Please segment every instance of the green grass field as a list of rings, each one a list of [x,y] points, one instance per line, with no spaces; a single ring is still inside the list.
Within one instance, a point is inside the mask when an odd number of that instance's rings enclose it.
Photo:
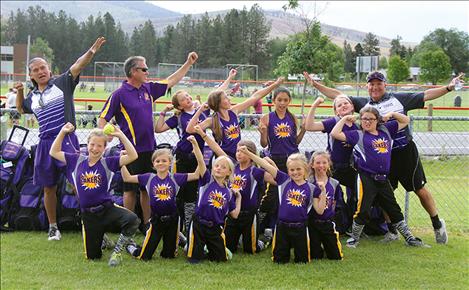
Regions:
[[[442,218],[446,220],[449,236],[449,244],[445,246],[435,243],[430,221],[415,195],[411,192],[409,224],[415,235],[420,237],[432,248],[410,248],[405,246],[402,240],[388,244],[381,244],[378,237],[362,240],[360,246],[354,250],[344,247],[344,260],[339,262],[329,261],[315,261],[306,265],[277,265],[272,263],[270,249],[255,256],[235,254],[231,262],[220,264],[207,262],[197,265],[188,264],[182,252],[173,260],[164,260],[156,254],[151,262],[137,261],[125,253],[122,267],[112,269],[106,265],[111,252],[105,250],[103,259],[94,262],[85,260],[81,235],[77,233],[64,233],[61,242],[48,242],[45,232],[18,232],[1,234],[1,289],[266,289],[403,289],[469,289],[469,229],[467,222],[469,218],[469,158],[450,158],[445,160],[423,160],[429,182],[428,187],[433,193]],[[404,192],[401,188],[395,194],[403,209]],[[135,240],[140,244],[144,237],[138,233]],[[340,239],[345,244],[346,236]],[[117,234],[110,234],[116,240]]]
[[[87,261],[84,256],[81,235],[77,233],[64,233],[61,242],[48,242],[45,233],[20,232],[1,234],[1,289],[8,289],[317,289],[465,289],[469,288],[468,275],[468,236],[457,233],[451,233],[449,245],[437,245],[433,240],[433,234],[419,232],[415,233],[429,244],[432,248],[410,248],[404,245],[402,240],[387,244],[380,244],[376,238],[363,239],[357,249],[344,248],[344,261],[314,261],[309,264],[297,264],[277,265],[271,262],[270,248],[257,255],[234,254],[232,261],[225,263],[216,263],[206,262],[196,265],[188,264],[183,254],[172,260],[165,260],[155,254],[154,259],[148,262],[137,261],[125,253],[123,264],[117,268],[109,268],[107,264],[110,254],[109,250],[105,251],[100,261]],[[144,236],[138,235],[135,241],[142,242]],[[345,243],[345,237],[340,239]]]

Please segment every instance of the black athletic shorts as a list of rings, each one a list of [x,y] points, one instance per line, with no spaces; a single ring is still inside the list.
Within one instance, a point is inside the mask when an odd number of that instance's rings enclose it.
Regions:
[[[394,190],[398,187],[398,182],[409,192],[421,189],[427,182],[420,158],[418,150],[414,142],[410,141],[408,145],[402,148],[393,150],[391,156],[391,165],[389,179]]]
[[[131,163],[127,165],[127,167],[131,175],[144,174],[144,173],[155,172],[153,168],[152,162],[151,159],[153,152],[154,151],[149,151],[147,152],[142,152],[138,153],[138,158],[134,161]],[[138,184],[124,182],[124,191],[138,191]],[[145,188],[141,186],[140,190],[145,190]]]

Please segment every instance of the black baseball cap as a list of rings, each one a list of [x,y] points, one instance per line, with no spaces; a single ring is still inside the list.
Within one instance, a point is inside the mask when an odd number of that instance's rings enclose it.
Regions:
[[[386,82],[386,78],[381,72],[375,71],[374,72],[370,72],[367,77],[367,82],[371,82],[369,81],[376,79],[381,81]]]

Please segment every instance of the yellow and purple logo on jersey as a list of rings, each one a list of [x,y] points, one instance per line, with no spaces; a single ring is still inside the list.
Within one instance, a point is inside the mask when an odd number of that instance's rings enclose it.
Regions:
[[[173,195],[173,191],[171,186],[168,184],[158,184],[153,187],[153,194],[155,197],[157,201],[167,201],[171,199]]]
[[[216,190],[211,192],[210,192],[208,196],[208,200],[210,205],[218,209],[222,209],[226,202],[226,199],[224,195],[220,192]]]
[[[247,182],[245,175],[234,174],[233,182],[231,184],[231,188],[234,190],[242,190],[244,189],[246,185],[246,180]]]
[[[85,190],[89,190],[99,188],[100,185],[102,180],[101,175],[96,171],[92,172],[86,172],[80,175],[80,182]]]
[[[304,189],[303,191],[300,191],[295,189],[291,189],[287,191],[286,198],[287,200],[289,205],[291,205],[295,207],[300,207],[304,204],[306,197],[304,193]]]
[[[384,138],[379,138],[372,141],[372,146],[375,151],[380,154],[383,154],[388,153],[389,149],[388,140],[387,140]]]
[[[234,140],[239,138],[240,134],[240,128],[236,124],[232,124],[229,126],[224,130],[225,132],[226,137],[230,140]]]
[[[281,138],[285,138],[290,137],[291,133],[291,128],[288,123],[280,123],[274,126],[274,133],[276,137]]]

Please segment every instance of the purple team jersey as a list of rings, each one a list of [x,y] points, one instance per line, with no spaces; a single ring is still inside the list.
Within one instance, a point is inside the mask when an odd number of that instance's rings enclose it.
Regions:
[[[229,188],[218,184],[211,175],[209,171],[207,170],[204,175],[199,181],[199,196],[195,212],[198,217],[208,221],[210,221],[217,225],[223,225],[225,220],[226,215],[236,208],[235,199]]]
[[[294,153],[298,152],[298,146],[296,143],[297,134],[297,130],[294,121],[290,115],[291,114],[286,113],[283,119],[280,119],[275,111],[270,113],[269,114],[268,138],[269,142],[269,150],[272,155],[290,155]]]
[[[152,212],[152,215],[163,216],[177,214],[176,200],[176,196],[180,187],[181,186],[187,183],[188,173],[181,173],[169,174],[163,179],[159,178],[157,174],[151,173],[138,175],[138,179],[140,186],[145,187],[150,197],[150,204]]]
[[[166,93],[167,83],[160,83],[154,82],[144,83],[139,89],[124,81],[121,87],[112,93],[108,99],[99,117],[104,119],[109,122],[114,117],[121,130],[133,144],[137,152],[144,152],[153,151],[156,147],[156,143],[154,134],[153,115],[153,111],[152,106],[153,102]]]
[[[315,210],[312,211],[312,215],[315,220],[332,220],[335,215],[335,207],[338,202],[342,200],[343,196],[343,193],[339,183],[336,179],[329,177],[327,182],[325,186],[326,190],[326,207],[322,215],[317,214]],[[313,198],[319,198],[321,191],[313,177],[309,182],[313,183],[316,187],[313,193]]]
[[[77,192],[81,209],[97,206],[106,202],[112,201],[110,193],[110,185],[114,172],[118,171],[120,168],[119,162],[120,156],[106,157],[101,158],[96,164],[89,166],[88,157],[77,153],[65,153],[66,167],[66,174],[71,177]]]
[[[374,135],[360,130],[344,132],[348,143],[354,145],[354,151],[355,163],[359,171],[360,170],[372,174],[388,174],[390,169],[391,153],[393,139],[398,130],[398,122],[393,120],[386,123],[384,125],[378,126],[378,135]]]
[[[229,115],[229,119],[230,120],[226,121],[219,117],[222,133],[222,139],[219,144],[222,150],[229,155],[234,158],[235,158],[237,147],[237,145],[241,139],[241,132],[237,115],[232,111],[228,110]]]
[[[280,221],[292,223],[303,222],[307,220],[308,213],[312,206],[312,196],[315,186],[308,182],[298,186],[287,174],[279,170],[275,179],[278,185],[279,202],[278,217]]]
[[[328,133],[328,142],[327,149],[330,153],[332,162],[335,168],[341,168],[350,166],[352,153],[353,151],[353,146],[347,143],[348,142],[339,141],[333,138],[330,133],[340,118],[336,116],[322,121],[324,128],[323,132]],[[357,130],[360,128],[354,123],[349,127],[346,123],[343,127],[344,132],[348,131]]]
[[[187,133],[186,129],[189,122],[192,118],[196,111],[190,113],[183,110],[179,116],[173,116],[166,120],[167,126],[172,129],[176,128],[180,139],[176,145],[176,151],[188,154],[194,151],[191,143],[186,138],[191,135],[195,137],[198,143],[201,150],[204,148],[204,141],[200,135],[196,133],[192,134]],[[211,111],[206,110],[199,116],[198,123],[200,123],[207,118]]]
[[[241,211],[248,211],[257,209],[258,205],[259,184],[263,183],[265,171],[254,166],[251,166],[243,170],[241,170],[239,165],[236,165],[234,173],[234,179],[230,186],[234,189],[239,189],[242,197],[241,202]]]

